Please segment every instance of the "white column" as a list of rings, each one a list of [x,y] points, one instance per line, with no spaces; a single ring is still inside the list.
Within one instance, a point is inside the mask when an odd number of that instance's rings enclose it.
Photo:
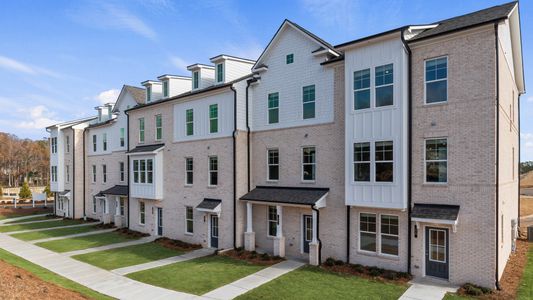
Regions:
[[[253,232],[253,227],[252,212],[253,214],[252,207],[252,203],[248,202],[247,203],[247,223],[246,232]]]
[[[312,234],[312,241],[313,243],[317,243],[318,242],[317,235],[317,213],[314,209],[312,212],[313,227]]]
[[[278,217],[277,232],[277,237],[282,237],[282,218],[283,220],[282,206],[276,206],[277,213]]]

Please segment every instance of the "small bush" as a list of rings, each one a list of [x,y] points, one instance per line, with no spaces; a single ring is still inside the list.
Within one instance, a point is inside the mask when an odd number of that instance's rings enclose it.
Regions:
[[[369,275],[372,275],[370,276],[376,277],[382,275],[384,270],[377,267],[370,267],[369,270]]]
[[[365,267],[359,264],[355,264],[357,265],[353,265],[353,269],[358,273],[364,273],[365,271]]]
[[[341,266],[344,265],[344,261],[340,260],[336,260],[335,263],[335,265]]]
[[[27,181],[24,181],[24,182],[21,188],[19,193],[19,197],[22,199],[28,199],[32,197],[32,194]]]
[[[249,255],[249,259],[253,259],[257,258],[257,253],[256,251],[252,251]]]
[[[325,265],[330,267],[335,265],[335,260],[333,258],[329,257],[330,258],[327,258],[324,264],[325,264]]]
[[[400,278],[410,279],[411,277],[411,275],[407,272],[399,272],[397,273]]]
[[[266,253],[262,253],[264,254],[261,254],[261,260],[266,261],[270,260],[270,256]]]
[[[463,285],[463,288],[466,294],[474,296],[479,296],[485,294],[489,294],[493,291],[492,290],[487,288],[478,286],[474,284],[468,283],[467,283]]]
[[[393,271],[388,271],[386,272],[385,272],[383,276],[385,279],[392,280],[397,280],[399,277],[397,272]]]

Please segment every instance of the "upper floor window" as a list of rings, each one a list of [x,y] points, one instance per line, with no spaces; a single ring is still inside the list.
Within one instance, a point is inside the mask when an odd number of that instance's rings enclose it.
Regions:
[[[125,166],[124,162],[119,162],[119,169],[120,177],[120,181],[123,182],[125,181]]]
[[[209,106],[209,127],[210,133],[217,133],[218,131],[218,106],[217,104],[213,104]]]
[[[272,93],[268,94],[268,123],[271,124],[278,123],[279,121],[279,93],[275,92],[276,93]]]
[[[354,143],[354,181],[370,182],[370,166],[371,162],[370,153],[370,143],[366,142],[362,143]]]
[[[442,102],[447,102],[447,57],[440,57],[442,58],[431,59],[425,61],[425,102],[426,104]]]
[[[96,165],[92,165],[92,183],[96,183],[96,171],[97,173]]]
[[[103,179],[102,177],[103,183],[106,183],[107,181],[107,167],[104,163],[104,165],[102,165],[102,169]]]
[[[214,186],[218,185],[218,158],[215,156],[210,156],[209,159],[209,186]]]
[[[425,181],[431,183],[447,183],[447,139],[443,138],[444,139],[427,139],[425,142]]]
[[[302,180],[305,181],[314,181],[316,178],[316,151],[315,147],[306,147],[302,148]]]
[[[145,122],[144,118],[139,118],[139,142],[142,143],[145,141]]]
[[[66,182],[70,182],[70,170],[69,165],[66,165],[65,169],[66,173]]]
[[[164,98],[165,96],[165,98],[169,96],[169,82],[170,81],[166,80],[162,82],[163,96]]]
[[[223,82],[224,80],[223,64],[221,63],[216,65],[217,78],[217,82]]]
[[[97,136],[95,135],[92,136],[93,148],[93,152],[96,152],[97,150]]]
[[[354,109],[356,110],[370,108],[370,69],[363,69],[365,70],[355,71],[354,74]]]
[[[51,166],[51,181],[56,182],[57,182],[57,166]]]
[[[290,54],[286,55],[286,64],[292,64],[294,61],[294,54]]]
[[[52,139],[51,137],[51,153],[57,153],[57,137],[53,137]]]
[[[151,101],[152,89],[149,85],[147,88],[146,86],[146,101],[149,102]]]
[[[375,182],[393,182],[393,141],[383,141],[381,142],[375,142]]]
[[[189,157],[185,159],[186,175],[186,184],[188,185],[192,185],[193,183],[193,169],[194,171],[193,158],[191,157]]]
[[[137,159],[133,160],[133,171],[134,183],[145,183],[152,184],[153,182],[153,159]]]
[[[120,147],[124,147],[125,145],[125,128],[120,128]]]
[[[197,89],[199,86],[199,73],[200,72],[196,71],[194,72],[193,73],[192,83],[193,85],[193,89]]]
[[[105,133],[103,133],[103,151],[107,151],[107,134]]]
[[[307,86],[303,87],[303,119],[306,119],[315,118],[315,85],[309,85],[311,86]]]
[[[275,181],[279,180],[279,150],[277,149],[269,149],[268,152],[267,162],[268,166],[268,170],[267,179],[270,181]]]
[[[162,116],[163,115],[159,114],[155,116],[156,134],[156,140],[161,140],[162,138]]]
[[[375,87],[376,107],[386,106],[393,105],[393,64],[387,64],[389,65],[379,66],[375,68]]]
[[[194,133],[194,114],[193,109],[187,109],[186,112],[186,135],[189,136],[193,135]]]
[[[70,151],[70,136],[66,136],[66,152],[69,153]]]

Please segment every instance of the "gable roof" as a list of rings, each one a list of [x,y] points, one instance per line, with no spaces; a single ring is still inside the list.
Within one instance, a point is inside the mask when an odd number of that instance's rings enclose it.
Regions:
[[[113,113],[118,112],[119,103],[123,97],[124,93],[129,93],[135,101],[138,104],[142,104],[144,101],[146,97],[146,93],[145,89],[133,86],[127,85],[123,85],[123,86],[113,108]]]
[[[281,32],[285,28],[290,27],[301,33],[318,44],[318,46],[331,51],[338,56],[342,54],[334,48],[335,47],[309,31],[297,24],[287,19],[285,19],[272,38],[257,60],[252,68],[252,70],[256,69],[259,65],[262,65],[262,60],[267,52],[268,52],[270,48],[278,38]]]

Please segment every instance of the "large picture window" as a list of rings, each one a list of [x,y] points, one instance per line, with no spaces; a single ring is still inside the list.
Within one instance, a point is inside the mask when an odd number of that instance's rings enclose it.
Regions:
[[[447,89],[448,91],[447,82],[447,71],[448,67],[447,65],[448,61],[447,57],[440,57],[442,58],[431,59],[425,61],[425,102],[428,104],[441,102],[445,102],[448,100]]]
[[[379,66],[375,68],[375,92],[376,102],[375,106],[378,107],[384,106],[393,105],[393,64],[387,64],[389,65]]]
[[[393,180],[393,145],[393,141],[384,141],[380,142],[375,142],[375,182],[392,182]]]
[[[153,182],[153,159],[137,159],[133,160],[133,171],[134,183],[143,183],[152,184]]]
[[[425,141],[425,181],[429,183],[447,183],[447,139],[442,138],[440,139],[429,139]]]
[[[354,110],[365,109],[370,108],[370,69],[363,69],[365,70],[355,71],[354,74]]]

